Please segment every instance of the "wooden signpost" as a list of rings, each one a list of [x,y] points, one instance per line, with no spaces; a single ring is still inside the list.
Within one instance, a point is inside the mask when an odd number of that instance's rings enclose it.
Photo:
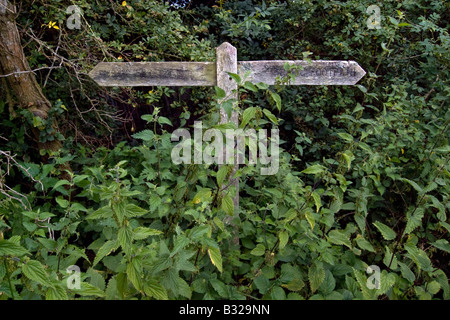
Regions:
[[[254,83],[263,82],[270,85],[275,84],[277,78],[286,76],[287,72],[284,68],[285,64],[302,67],[296,70],[295,82],[289,85],[355,85],[366,73],[355,61],[329,61],[321,60],[309,62],[301,60],[237,61],[237,49],[227,42],[216,48],[216,62],[101,62],[88,75],[101,86],[124,86],[128,87],[147,86],[218,86],[226,92],[226,98],[220,100],[219,104],[226,99],[234,99],[238,101],[237,83],[229,77],[228,72],[237,74],[242,78],[249,72],[245,80]],[[236,187],[236,195],[234,199],[235,216],[239,214],[239,180],[235,179],[230,182]],[[228,123],[228,117],[223,107],[220,111],[220,123]],[[238,116],[237,112],[232,112],[231,121],[238,126]],[[234,169],[233,176],[238,167],[236,162]]]

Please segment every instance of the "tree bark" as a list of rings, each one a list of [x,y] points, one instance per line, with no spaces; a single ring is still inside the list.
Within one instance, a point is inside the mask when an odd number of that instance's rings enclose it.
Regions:
[[[43,93],[30,67],[24,54],[19,33],[15,21],[16,12],[15,7],[6,0],[0,0],[0,72],[3,76],[7,75],[5,79],[9,90],[13,93],[15,101],[21,109],[28,109],[36,117],[47,119],[51,104]],[[33,127],[33,134],[37,140],[38,148],[47,150],[51,152],[57,152],[62,146],[62,142],[56,139],[42,143],[39,140],[39,130]],[[53,121],[52,126],[55,132],[59,132],[57,123]]]

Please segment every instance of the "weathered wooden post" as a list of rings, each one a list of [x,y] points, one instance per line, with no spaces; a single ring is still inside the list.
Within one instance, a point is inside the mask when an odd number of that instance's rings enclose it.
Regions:
[[[261,82],[271,85],[275,85],[277,77],[286,77],[285,63],[297,68],[295,81],[288,85],[354,85],[365,75],[365,71],[354,61],[335,61],[321,60],[308,62],[303,60],[237,61],[237,49],[227,42],[216,48],[216,62],[122,62],[100,63],[88,74],[100,85],[105,86],[217,86],[224,90],[226,94],[225,98],[219,100],[219,105],[225,101],[231,99],[235,101],[233,106],[234,110],[238,100],[238,84],[226,72],[237,74],[242,78],[249,73],[245,80],[255,84]],[[233,179],[238,167],[237,161],[238,155],[234,153],[234,168],[227,185],[235,185],[237,194],[233,200],[235,213],[234,217],[229,217],[226,222],[230,222],[239,212],[239,179]],[[229,121],[226,111],[222,108],[220,112],[220,123],[225,123]],[[237,111],[232,111],[231,120],[238,127],[238,115]]]

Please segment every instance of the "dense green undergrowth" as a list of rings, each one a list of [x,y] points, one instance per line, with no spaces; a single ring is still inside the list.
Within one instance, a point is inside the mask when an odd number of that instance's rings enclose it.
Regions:
[[[443,1],[384,1],[381,6],[381,29],[366,28],[368,1],[308,1],[282,2],[220,1],[214,8],[200,7],[176,10],[156,1],[130,1],[116,4],[80,1],[86,22],[81,32],[63,31],[60,53],[74,64],[52,73],[43,90],[54,104],[53,116],[60,121],[65,138],[63,151],[42,161],[29,138],[30,127],[42,128],[43,123],[18,110],[13,118],[1,96],[0,183],[0,299],[389,299],[449,299],[449,183],[449,65],[448,5]],[[202,120],[206,127],[217,127],[219,106],[214,103],[221,91],[200,89],[134,88],[96,88],[83,73],[102,60],[154,61],[171,60],[214,61],[214,48],[226,40],[237,47],[240,60],[277,59],[311,59],[356,60],[368,73],[355,87],[252,86],[241,79],[239,107],[246,128],[279,128],[282,141],[279,172],[272,176],[260,175],[260,166],[240,166],[240,215],[231,225],[223,222],[233,211],[231,199],[235,192],[232,187],[220,192],[230,168],[213,165],[174,165],[171,159],[171,133],[178,127],[190,128],[194,120]],[[51,49],[59,44],[41,24],[58,20],[62,29],[66,17],[59,1],[35,1],[18,16],[19,27],[31,26]],[[33,68],[49,62],[35,41],[25,47]],[[115,119],[100,117],[115,108],[133,110],[123,132]],[[375,273],[366,271],[380,268],[379,286],[373,288]],[[72,171],[62,177],[62,163],[70,163]],[[239,247],[232,244],[236,231],[240,239]]]

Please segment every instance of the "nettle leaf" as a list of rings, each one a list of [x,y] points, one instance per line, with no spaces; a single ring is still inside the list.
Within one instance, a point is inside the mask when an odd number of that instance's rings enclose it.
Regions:
[[[80,289],[73,289],[72,291],[77,294],[79,295],[86,296],[96,296],[101,298],[105,297],[105,292],[100,289],[89,283],[85,282],[81,282]]]
[[[166,289],[159,283],[155,280],[154,279],[150,279],[145,283],[143,285],[143,289],[146,295],[153,297],[158,300],[168,300],[168,295]]]
[[[327,236],[330,242],[339,245],[344,245],[351,249],[351,243],[348,235],[345,234],[344,231],[340,230],[333,230],[328,233],[328,236]]]
[[[49,277],[45,270],[43,265],[38,261],[34,260],[29,260],[27,263],[22,266],[22,270],[26,277],[33,281],[35,281],[42,285],[46,287],[53,287],[53,283],[49,280]]]
[[[348,142],[353,142],[353,136],[347,133],[343,132],[338,132],[340,133],[337,133],[339,137],[343,139]]]
[[[118,241],[116,240],[109,240],[102,245],[98,251],[93,263],[93,267],[94,266],[101,260],[106,256],[108,256],[112,251],[117,249],[119,245]]]
[[[260,275],[254,279],[253,283],[259,291],[261,294],[265,294],[270,288],[270,280],[263,274]]]
[[[402,276],[412,284],[413,284],[416,279],[415,275],[408,266],[407,264],[400,262],[397,263],[399,264]]]
[[[218,183],[219,188],[221,188],[224,181],[227,175],[229,167],[225,165],[222,165],[219,169],[216,175],[217,185]]]
[[[275,103],[277,108],[280,113],[281,111],[281,99],[280,95],[277,94],[277,93],[270,91],[269,92],[271,97]]]
[[[265,250],[266,250],[265,246],[262,244],[257,244],[257,246],[252,250],[251,250],[250,254],[257,256],[261,256],[265,254]]]
[[[372,224],[379,230],[382,235],[384,239],[389,241],[395,239],[397,235],[396,235],[395,231],[386,225],[378,221],[377,221]]]
[[[412,215],[411,216],[408,212],[407,217],[407,223],[404,232],[404,234],[408,234],[412,232],[413,230],[422,225],[422,221],[425,212],[423,207],[416,207],[418,208],[411,207],[409,211],[413,211]]]
[[[29,253],[30,252],[18,244],[10,240],[0,240],[0,256],[10,255],[13,256],[22,256]]]
[[[155,136],[154,132],[150,130],[146,129],[146,130],[141,131],[132,135],[132,137],[136,139],[140,139],[144,141],[153,141],[153,140]]]
[[[226,91],[221,88],[217,86],[214,87],[216,96],[217,99],[222,99],[226,97]]]
[[[143,270],[142,261],[140,257],[135,257],[127,264],[126,273],[128,278],[136,289],[140,291],[142,289],[141,286],[143,275]]]
[[[124,226],[120,228],[118,232],[118,241],[120,245],[126,253],[128,253],[131,247],[133,237],[133,233],[130,227],[128,226]]]
[[[138,206],[134,204],[128,204],[130,203],[126,204],[126,216],[129,217],[139,217],[144,215],[148,213],[149,211]]]
[[[68,296],[65,288],[61,285],[56,285],[53,287],[49,287],[45,294],[46,300],[68,300]]]
[[[316,212],[320,212],[319,211],[322,205],[321,198],[321,196],[315,191],[314,190],[311,194],[314,200],[316,207]]]
[[[323,172],[326,171],[326,168],[321,165],[313,165],[302,171],[300,172],[307,174],[318,174]]]
[[[226,194],[222,200],[222,204],[221,207],[225,212],[227,215],[232,216],[234,213],[234,205],[233,200],[229,194]]]
[[[95,211],[86,218],[87,219],[93,220],[94,219],[104,219],[112,217],[114,213],[110,207],[110,206],[107,205]]]
[[[289,236],[288,232],[284,231],[282,231],[278,234],[279,242],[279,249],[281,250],[285,247],[288,242],[289,238]]]
[[[325,271],[321,262],[315,261],[308,271],[308,277],[310,285],[311,290],[313,293],[317,290],[324,280],[325,278]]]
[[[210,283],[214,290],[218,293],[220,297],[225,298],[229,297],[228,296],[228,291],[226,285],[221,281],[215,278],[211,278],[213,279],[210,279]]]
[[[376,252],[374,248],[369,241],[364,238],[360,236],[356,238],[356,242],[359,247],[364,250],[366,250],[372,252]]]
[[[448,241],[444,239],[440,239],[432,243],[433,246],[439,249],[448,252],[446,253],[450,253],[450,245]]]
[[[278,124],[278,120],[274,114],[273,116],[273,114],[270,110],[266,109],[263,109],[263,112],[269,120],[273,123],[277,125]]]
[[[425,271],[432,271],[433,269],[430,259],[424,251],[416,247],[411,244],[406,244],[404,247],[408,253],[409,257],[414,261],[419,268]]]
[[[423,189],[415,182],[411,180],[404,178],[399,179],[401,180],[408,183],[409,184],[417,191],[420,193],[423,192]]]
[[[244,110],[240,127],[243,128],[254,118],[255,118],[256,112],[257,109],[254,107],[249,107]]]
[[[213,265],[217,267],[217,269],[221,272],[223,272],[222,263],[222,258],[221,253],[219,248],[213,247],[209,247],[208,250],[208,254]]]
[[[154,236],[163,234],[163,232],[159,230],[143,227],[137,227],[137,228],[133,230],[133,239],[136,240],[142,240],[147,238],[151,236]]]

